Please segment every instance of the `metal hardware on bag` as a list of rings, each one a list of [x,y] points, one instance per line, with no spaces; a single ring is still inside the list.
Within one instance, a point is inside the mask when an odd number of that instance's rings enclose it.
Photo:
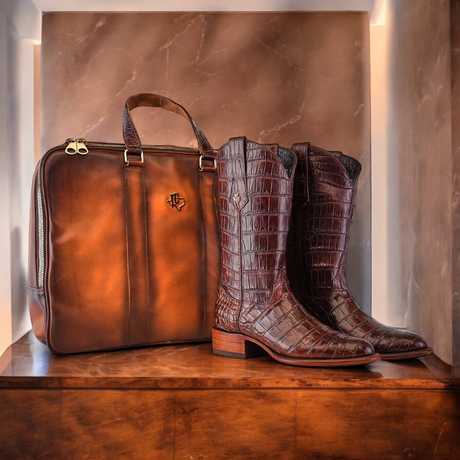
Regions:
[[[87,147],[87,143],[85,139],[79,138],[81,139],[79,139],[70,138],[66,140],[67,147],[66,145],[65,153],[72,156],[77,154],[82,155],[87,155],[89,151]]]
[[[75,140],[77,149],[77,153],[81,155],[87,155],[89,151],[86,145],[86,140],[81,138]]]
[[[128,157],[128,153],[127,149],[125,149],[124,154],[124,160],[125,166],[129,166],[130,163]],[[140,153],[141,161],[142,165],[144,165],[144,155],[142,149]]]
[[[181,211],[182,207],[184,207],[186,204],[185,198],[181,197],[180,197],[178,192],[175,192],[170,194],[170,199],[165,201],[172,207],[170,208],[175,208],[179,211]]]
[[[239,203],[241,201],[241,197],[240,197],[239,193],[235,193],[233,197],[233,200],[237,203]]]
[[[204,155],[200,155],[199,160],[199,171],[213,171],[217,169],[217,162],[216,158],[212,157],[205,157]],[[203,159],[210,160],[214,161],[213,162],[213,166],[212,167],[203,165]]]
[[[66,140],[66,144],[67,144],[65,151],[68,155],[75,155],[77,152],[77,143],[75,139],[71,138],[70,138]]]

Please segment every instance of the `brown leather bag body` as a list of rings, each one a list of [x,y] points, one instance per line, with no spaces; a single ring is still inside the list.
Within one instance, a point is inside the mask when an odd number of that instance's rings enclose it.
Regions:
[[[203,134],[183,107],[164,97],[152,94],[140,94],[127,99],[123,121],[124,144],[94,143],[73,139],[48,151],[37,165],[33,182],[31,209],[29,263],[29,308],[35,335],[55,353],[72,353],[147,345],[210,340],[220,267],[215,186],[217,181],[215,153]],[[167,146],[142,146],[130,114],[131,110],[139,106],[161,107],[186,117],[192,124],[198,143],[198,149]]]

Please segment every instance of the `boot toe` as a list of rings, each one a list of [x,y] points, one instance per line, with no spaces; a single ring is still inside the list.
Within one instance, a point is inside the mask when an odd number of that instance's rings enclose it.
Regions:
[[[392,328],[388,328],[388,330],[382,335],[379,338],[374,344],[376,351],[380,353],[399,353],[415,351],[427,348],[427,344],[423,338],[412,332],[396,330]]]
[[[356,344],[355,349],[354,356],[367,356],[371,355],[375,353],[375,350],[371,343],[370,343],[365,340],[359,340]]]
[[[337,358],[339,357],[339,354],[342,359],[365,357],[375,354],[375,350],[372,344],[366,340],[352,337],[344,334],[337,334],[336,339],[333,343],[333,349],[337,350],[332,357]]]
[[[414,342],[413,346],[415,350],[423,349],[428,347],[427,343],[425,341],[422,337],[417,337],[417,338]]]

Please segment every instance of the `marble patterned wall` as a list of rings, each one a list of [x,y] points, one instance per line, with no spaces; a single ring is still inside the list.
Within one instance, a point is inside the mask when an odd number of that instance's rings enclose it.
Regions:
[[[183,104],[191,113],[214,147],[218,147],[231,137],[243,135],[259,142],[276,142],[288,146],[306,140],[328,149],[340,150],[359,159],[363,165],[358,197],[358,208],[350,246],[347,270],[351,290],[365,309],[370,311],[370,190],[369,19],[365,13],[98,13],[47,13],[43,18],[42,55],[42,152],[70,137],[81,137],[95,141],[122,142],[121,121],[124,101],[128,96],[140,92],[155,92],[163,94]],[[138,109],[133,113],[143,142],[193,145],[192,133],[184,119],[160,110]]]
[[[453,294],[452,298],[453,320],[452,326],[453,332],[453,365],[457,376],[460,376],[460,0],[451,0],[450,10],[451,18],[451,52],[452,74],[452,183],[453,187],[452,196],[452,226],[453,230],[452,253],[452,285]]]
[[[438,356],[448,363],[452,363],[452,211],[451,188],[452,166],[450,52],[450,31],[449,0],[404,1],[390,0],[390,15],[387,19],[391,32],[391,46],[392,66],[389,77],[393,97],[389,139],[393,148],[389,160],[392,173],[389,186],[392,191],[391,205],[398,215],[392,221],[391,240],[401,265],[401,276],[393,280],[394,289],[401,293],[400,303],[388,307],[400,309],[404,312],[404,325],[421,333]]]

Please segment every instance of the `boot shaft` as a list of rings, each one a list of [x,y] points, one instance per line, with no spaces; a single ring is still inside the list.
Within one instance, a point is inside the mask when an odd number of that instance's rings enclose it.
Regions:
[[[244,357],[248,350],[246,342],[254,343],[266,350],[276,360],[289,364],[306,366],[368,363],[379,359],[370,344],[364,340],[351,338],[330,329],[306,311],[292,293],[286,277],[286,250],[292,203],[293,181],[297,158],[292,151],[278,147],[264,146],[241,138],[232,140],[221,148],[218,154],[218,160],[222,261],[221,277],[215,312],[215,326],[213,338],[214,353],[226,356]]]
[[[218,161],[220,216],[222,259],[221,287],[229,297],[240,302],[262,303],[267,301],[272,294],[274,284],[286,266],[286,250],[292,203],[293,179],[297,160],[292,151],[274,146],[265,146],[242,138],[232,139],[219,150]]]
[[[295,293],[315,297],[327,296],[333,289],[346,289],[345,274],[346,253],[355,209],[357,184],[361,166],[359,162],[338,152],[329,152],[306,143],[293,145],[293,149],[298,156],[299,160],[295,178],[292,231],[289,238],[288,261],[289,278]]]

